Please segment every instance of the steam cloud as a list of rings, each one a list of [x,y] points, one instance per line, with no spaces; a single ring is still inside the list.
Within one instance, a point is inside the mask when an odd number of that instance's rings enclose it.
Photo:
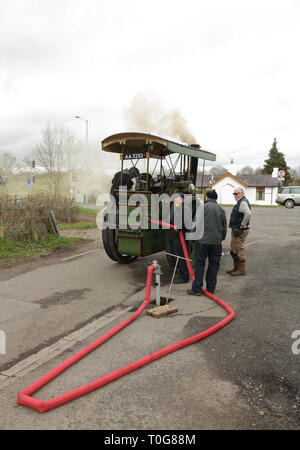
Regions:
[[[125,118],[126,126],[133,131],[139,131],[154,134],[179,141],[188,144],[193,144],[198,142],[189,129],[186,120],[179,110],[171,107],[156,93],[144,91],[136,94],[133,98],[128,108],[125,109]],[[118,159],[109,155],[99,155],[99,149],[91,147],[86,151],[82,152],[83,159],[80,164],[82,168],[79,177],[79,190],[91,197],[101,193],[109,192],[111,184],[112,175],[109,175],[105,170],[110,168],[112,172],[120,170],[120,164]]]
[[[171,107],[164,102],[162,98],[157,93],[141,92],[134,96],[129,107],[125,111],[125,115],[126,125],[135,131],[139,131],[154,134],[156,134],[174,139],[187,144],[195,144],[197,141],[189,129],[186,121],[179,110]]]

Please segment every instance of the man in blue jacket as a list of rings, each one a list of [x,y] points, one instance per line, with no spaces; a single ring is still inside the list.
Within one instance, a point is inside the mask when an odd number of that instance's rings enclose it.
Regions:
[[[251,212],[251,206],[247,198],[245,197],[243,189],[238,187],[234,191],[233,195],[237,203],[233,208],[231,213],[229,226],[232,230],[231,237],[230,253],[233,259],[234,267],[226,272],[229,273],[233,276],[245,275],[245,251],[244,247],[246,238],[249,232],[249,228]]]
[[[202,291],[204,271],[206,259],[208,258],[208,266],[206,274],[206,288],[210,293],[214,293],[217,282],[217,275],[219,270],[222,253],[222,241],[226,238],[227,230],[227,223],[225,211],[217,203],[218,196],[215,190],[211,190],[206,193],[206,202],[204,206],[204,233],[202,237],[196,244],[195,257],[195,280],[192,285],[192,289],[187,291],[189,295],[201,295]]]

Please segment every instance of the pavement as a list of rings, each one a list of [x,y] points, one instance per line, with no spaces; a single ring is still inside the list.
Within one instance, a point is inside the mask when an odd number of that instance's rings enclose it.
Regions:
[[[285,430],[299,429],[299,356],[292,333],[300,329],[299,318],[300,208],[253,208],[251,230],[247,239],[247,276],[233,278],[225,272],[232,265],[229,253],[229,234],[224,242],[222,262],[219,274],[216,295],[230,305],[236,313],[236,318],[224,328],[204,340],[170,354],[107,385],[60,407],[42,414],[23,406],[17,405],[17,393],[82,348],[131,315],[145,299],[146,268],[156,259],[163,267],[161,295],[167,295],[172,274],[162,253],[139,259],[130,265],[121,265],[109,260],[101,244],[101,233],[98,229],[87,230],[84,236],[88,241],[76,247],[40,260],[27,262],[0,271],[0,328],[6,334],[6,355],[0,354],[0,429],[36,429],[167,430],[280,429]],[[185,295],[190,284],[173,286],[171,291],[172,303],[179,310],[158,320],[144,313],[118,334],[34,394],[36,398],[47,399],[89,382],[166,346],[184,339],[208,328],[226,316],[226,312],[206,296],[196,297]],[[151,301],[155,300],[155,288],[152,284]],[[231,208],[225,208],[228,216]]]

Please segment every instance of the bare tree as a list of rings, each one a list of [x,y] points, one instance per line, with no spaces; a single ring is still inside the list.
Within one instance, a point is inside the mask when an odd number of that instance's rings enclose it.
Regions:
[[[14,154],[10,151],[5,151],[0,153],[0,174],[3,176],[8,176],[12,174],[17,167],[17,159]]]
[[[32,162],[32,158],[31,155],[27,155],[22,158],[22,159],[18,161],[17,167],[17,171],[20,173],[25,173],[30,171]]]
[[[68,182],[71,170],[74,168],[76,159],[76,152],[75,148],[76,144],[74,135],[70,130],[60,125],[52,125],[49,123],[42,132],[42,137],[41,141],[31,155],[32,159],[35,163],[36,171],[42,175],[40,178],[41,182],[46,186],[50,194],[54,197],[63,192],[64,188]]]
[[[258,167],[254,170],[254,174],[257,175],[261,175],[263,170],[263,168],[262,167]]]
[[[300,185],[300,166],[297,167],[290,170],[290,174],[292,178],[292,183],[296,185]]]
[[[245,166],[237,172],[238,177],[239,176],[244,175],[253,175],[255,172],[253,168],[251,166],[247,165],[248,166]]]
[[[221,166],[213,166],[209,171],[210,174],[216,176],[214,177],[219,177],[223,175],[227,172],[227,169],[225,167]]]

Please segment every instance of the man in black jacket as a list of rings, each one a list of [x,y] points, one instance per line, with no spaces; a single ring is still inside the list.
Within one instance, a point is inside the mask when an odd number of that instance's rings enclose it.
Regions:
[[[204,271],[206,259],[208,258],[208,266],[206,274],[206,287],[208,292],[214,293],[217,282],[217,275],[219,270],[222,253],[222,241],[226,238],[227,230],[227,224],[226,215],[224,209],[219,206],[216,201],[218,197],[215,190],[211,190],[206,193],[206,202],[204,206],[204,233],[202,238],[196,243],[195,258],[195,280],[192,285],[192,289],[187,291],[189,295],[201,295],[202,291]]]
[[[135,178],[139,177],[139,171],[137,168],[133,167],[129,169],[124,169],[122,173],[121,171],[116,173],[113,178],[112,183],[110,194],[113,195],[115,190],[119,190],[121,186],[126,187],[129,192],[133,188],[133,183],[132,179]]]
[[[169,235],[171,239],[172,253],[180,257],[178,260],[178,271],[177,276],[174,280],[174,284],[180,284],[189,282],[189,273],[187,265],[185,260],[185,256],[183,251],[181,241],[179,235],[179,230],[183,231],[185,238],[184,215],[184,193],[177,193],[179,194],[174,194],[175,196],[173,204],[173,208],[172,212],[173,217],[170,218],[170,223],[174,225],[179,225],[178,231],[173,229],[169,230]],[[187,241],[185,241],[187,246],[189,245]]]

